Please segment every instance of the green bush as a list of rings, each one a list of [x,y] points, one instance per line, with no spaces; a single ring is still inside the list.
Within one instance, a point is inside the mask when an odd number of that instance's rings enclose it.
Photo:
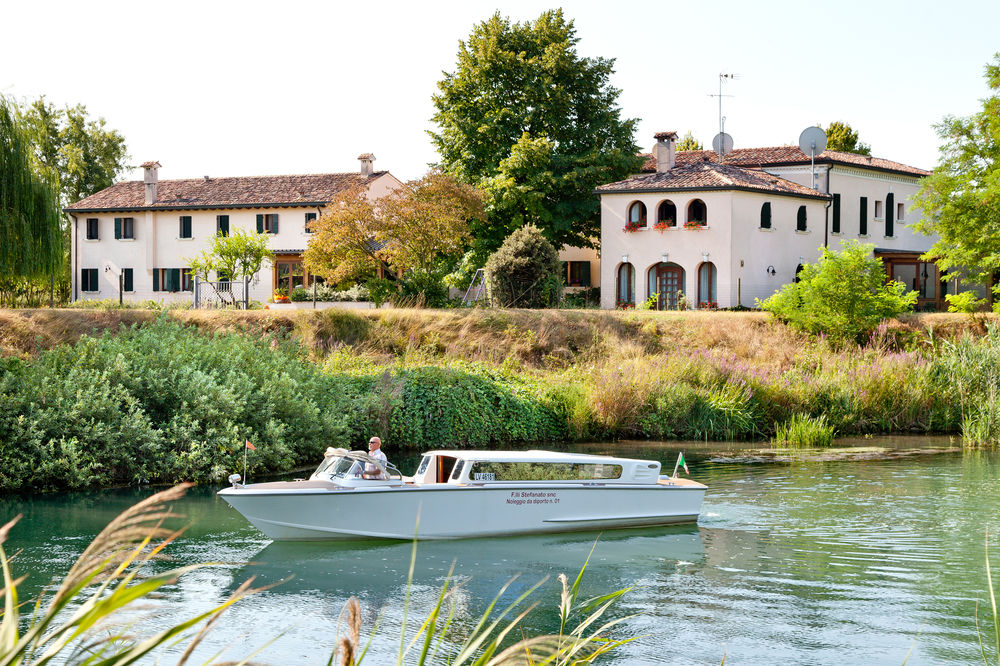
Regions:
[[[338,290],[327,284],[318,284],[313,287],[301,287],[293,289],[290,295],[290,300],[294,302],[308,302],[313,300],[315,294],[316,301],[329,302],[354,302],[367,301],[369,297],[367,288],[363,285],[356,285],[344,290]]]
[[[947,294],[945,298],[948,304],[948,312],[959,313],[972,314],[982,309],[987,303],[987,299],[978,298],[976,292],[970,290],[956,294]]]
[[[347,445],[341,379],[327,375],[301,357],[298,347],[274,338],[256,339],[236,334],[205,335],[162,316],[153,325],[123,329],[119,334],[90,338],[43,353],[33,362],[9,359],[0,363],[0,446],[0,489],[47,489],[186,480],[213,482],[242,467],[243,442],[248,439],[258,446],[249,458],[252,469],[277,471],[315,462],[326,447]]]
[[[798,276],[798,281],[786,285],[779,291],[758,305],[792,326],[813,333],[823,333],[840,342],[852,341],[861,342],[874,331],[881,321],[912,309],[917,299],[917,293],[909,290],[899,281],[886,282],[882,261],[871,254],[874,246],[851,241],[842,243],[842,250],[837,253],[821,247],[822,255],[818,263],[804,265]]]
[[[495,307],[546,308],[558,305],[562,290],[562,267],[556,250],[536,226],[528,225],[516,230],[506,239],[501,247],[488,258],[485,269],[490,299]]]
[[[824,414],[817,417],[801,414],[795,414],[787,422],[777,425],[774,440],[775,444],[793,447],[802,447],[813,448],[829,446],[833,443],[835,430],[827,421]]]

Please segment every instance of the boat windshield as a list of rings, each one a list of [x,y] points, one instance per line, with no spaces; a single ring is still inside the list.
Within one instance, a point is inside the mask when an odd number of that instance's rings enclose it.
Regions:
[[[347,457],[336,458],[335,464],[328,470],[334,477],[362,476],[363,470],[363,466],[361,462]]]

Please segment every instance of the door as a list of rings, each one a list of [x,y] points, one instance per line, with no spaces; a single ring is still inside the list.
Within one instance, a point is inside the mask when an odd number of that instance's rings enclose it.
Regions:
[[[297,258],[293,259],[282,259],[280,258],[275,261],[274,268],[274,289],[284,289],[289,296],[296,287],[300,287],[304,285],[304,275],[303,266],[301,260]]]
[[[682,272],[679,266],[659,264],[656,269],[656,290],[658,294],[657,310],[673,310],[678,308],[678,295],[681,290],[682,284]]]

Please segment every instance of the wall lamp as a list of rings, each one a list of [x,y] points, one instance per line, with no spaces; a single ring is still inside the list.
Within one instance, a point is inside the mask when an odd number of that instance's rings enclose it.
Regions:
[[[628,263],[629,255],[627,254],[623,254],[621,258],[623,264],[624,263]]]
[[[772,276],[776,275],[776,271],[773,265],[769,265],[765,270],[768,275]]]
[[[668,256],[669,256],[667,252],[663,252],[661,256],[661,262],[663,263],[667,263],[668,261]]]
[[[709,260],[710,253],[706,251],[702,251],[702,256],[703,262],[707,263]]]

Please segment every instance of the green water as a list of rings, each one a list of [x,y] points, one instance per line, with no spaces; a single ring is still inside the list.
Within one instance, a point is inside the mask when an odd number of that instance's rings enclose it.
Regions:
[[[984,531],[997,532],[998,454],[954,451],[884,458],[865,453],[846,460],[775,460],[768,454],[690,445],[684,449],[693,477],[710,486],[698,526],[604,533],[586,576],[585,596],[634,585],[618,612],[637,615],[625,623],[620,635],[641,635],[605,664],[719,664],[725,655],[727,664],[902,664],[909,651],[909,664],[966,664],[981,661],[974,620],[978,600],[985,633],[990,636],[984,550]],[[193,491],[176,507],[193,521],[190,530],[169,550],[179,563],[218,561],[233,563],[188,575],[142,612],[139,625],[151,631],[216,604],[250,575],[262,584],[293,578],[232,608],[198,652],[203,661],[226,647],[224,659],[240,659],[275,638],[256,658],[273,664],[324,663],[334,643],[338,613],[349,595],[360,597],[366,633],[380,616],[380,629],[366,664],[395,663],[411,544],[374,542],[346,545],[271,543],[206,488]],[[452,563],[462,584],[456,595],[458,628],[473,624],[495,593],[512,575],[522,574],[507,593],[509,599],[545,576],[552,576],[535,597],[542,604],[524,624],[529,631],[551,631],[556,627],[557,573],[576,573],[597,535],[574,535],[421,543],[418,548],[408,632],[426,616]],[[7,550],[22,549],[15,570],[31,574],[22,591],[32,593],[65,570],[110,517],[149,491],[143,490],[0,498],[1,519],[24,513]],[[583,448],[660,459],[671,470],[679,445],[606,444]],[[947,442],[915,439],[886,444],[901,450],[947,446]],[[994,575],[1000,572],[1000,548],[991,535]]]

